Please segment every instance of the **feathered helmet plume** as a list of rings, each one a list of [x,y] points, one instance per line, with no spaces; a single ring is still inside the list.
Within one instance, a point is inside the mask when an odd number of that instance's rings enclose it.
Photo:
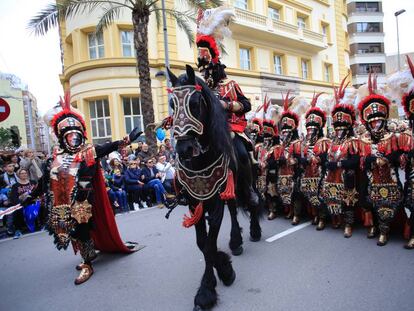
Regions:
[[[334,87],[335,102],[336,104],[333,109],[331,113],[333,126],[336,128],[341,127],[348,127],[353,126],[356,120],[355,107],[351,104],[345,103],[345,92],[346,88],[349,84],[349,81],[345,84],[346,79],[348,78],[349,74],[341,81],[339,88]]]
[[[227,25],[235,18],[234,9],[223,6],[212,9],[208,9],[204,11],[200,9],[198,12],[197,23],[197,27],[196,44],[198,48],[198,68],[206,66],[211,62],[217,65],[221,53],[224,37],[231,37],[231,32]]]
[[[401,104],[402,104],[407,117],[411,120],[414,120],[414,85],[413,87],[411,83],[409,91],[404,93],[402,99]],[[414,79],[414,65],[411,60],[409,56],[407,54],[407,61],[412,78]]]
[[[270,137],[278,136],[278,131],[277,124],[273,118],[273,112],[275,112],[275,109],[271,102],[270,98],[266,95],[265,96],[263,106],[263,131],[265,136]]]
[[[318,102],[318,98],[324,93],[322,92],[316,94],[314,91],[313,97],[311,103],[311,107],[307,112],[305,116],[306,122],[306,127],[310,128],[314,127],[320,129],[324,127],[326,123],[326,112],[320,108],[316,106]]]
[[[64,98],[60,97],[60,100],[57,106],[52,109],[47,113],[46,112],[45,121],[49,123],[50,127],[53,129],[54,133],[58,138],[62,136],[69,131],[76,131],[81,132],[86,139],[86,127],[84,119],[81,113],[72,107],[70,103],[70,93],[66,92]]]
[[[362,99],[358,105],[358,109],[361,117],[361,121],[365,124],[377,120],[387,120],[389,116],[390,102],[386,97],[377,93],[377,79],[375,75],[373,78],[370,72],[368,79],[368,87],[369,95]]]
[[[289,109],[291,103],[294,97],[289,97],[290,91],[289,89],[285,97],[282,92],[283,107],[283,111],[281,117],[281,129],[286,128],[295,129],[298,127],[299,123],[299,116],[294,112]]]

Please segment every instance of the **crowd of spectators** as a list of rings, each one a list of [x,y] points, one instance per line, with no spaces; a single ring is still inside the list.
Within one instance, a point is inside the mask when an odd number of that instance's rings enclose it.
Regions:
[[[175,152],[169,139],[165,139],[156,152],[151,152],[147,144],[139,142],[137,148],[129,147],[122,155],[116,151],[100,161],[109,197],[114,213],[122,213],[154,206],[161,208],[166,204],[166,200],[174,196],[173,178],[175,173],[174,166]],[[0,211],[24,202],[24,208],[15,211],[11,214],[4,216],[0,223],[3,228],[3,235],[12,236],[17,239],[25,232],[43,229],[46,223],[47,213],[43,200],[31,200],[30,195],[43,175],[47,157],[45,153],[32,151],[30,148],[12,153],[0,154]],[[25,207],[34,204],[41,205],[36,212],[36,222],[29,224],[25,216]]]
[[[107,159],[102,159],[102,166],[104,169],[108,195],[114,208],[115,212],[126,212],[154,206],[161,208],[165,206],[166,200],[174,196],[173,179],[175,172],[174,165],[175,153],[173,148],[169,139],[165,139],[163,143],[158,148],[157,152],[152,153],[146,143],[140,142],[135,150],[131,147],[127,150],[128,154],[123,156],[116,152],[109,155]]]

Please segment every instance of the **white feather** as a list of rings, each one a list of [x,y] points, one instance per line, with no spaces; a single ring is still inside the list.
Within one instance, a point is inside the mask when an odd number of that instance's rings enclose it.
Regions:
[[[223,7],[213,8],[215,9],[209,9],[204,12],[203,18],[200,23],[198,29],[198,33],[206,35],[214,35],[215,39],[221,41],[225,37],[231,37],[231,32],[228,26],[229,22],[236,17],[233,8]]]

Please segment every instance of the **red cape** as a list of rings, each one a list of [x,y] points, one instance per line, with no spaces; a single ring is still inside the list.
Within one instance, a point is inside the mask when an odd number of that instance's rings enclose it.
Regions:
[[[117,226],[114,215],[107,193],[100,166],[99,165],[93,180],[93,188],[95,199],[92,208],[93,219],[95,226],[91,233],[92,238],[95,244],[95,248],[103,252],[118,253],[130,253],[134,251],[127,247],[121,239]]]

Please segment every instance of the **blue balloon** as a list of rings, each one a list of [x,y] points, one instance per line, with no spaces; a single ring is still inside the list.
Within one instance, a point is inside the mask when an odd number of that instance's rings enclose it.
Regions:
[[[34,232],[35,230],[35,223],[36,219],[38,216],[40,208],[40,201],[36,201],[36,202],[25,207],[24,208],[24,216],[26,224],[30,232]]]
[[[158,128],[156,131],[156,136],[159,141],[163,141],[164,140],[166,135],[165,131],[161,128]]]

